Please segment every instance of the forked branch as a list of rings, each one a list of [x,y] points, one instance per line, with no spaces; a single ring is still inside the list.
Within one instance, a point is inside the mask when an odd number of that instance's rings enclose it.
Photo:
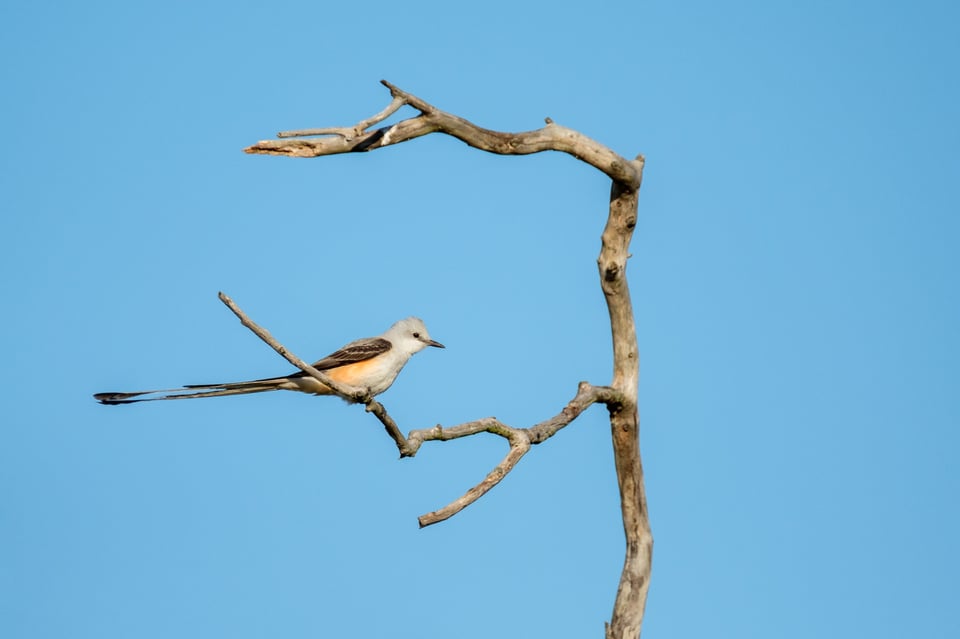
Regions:
[[[442,521],[456,514],[474,502],[502,480],[529,450],[531,446],[544,442],[570,423],[594,403],[605,403],[611,412],[619,410],[622,399],[617,391],[609,387],[596,387],[581,381],[576,396],[556,415],[529,428],[517,428],[509,426],[492,417],[445,428],[439,425],[434,428],[410,431],[407,440],[412,456],[424,441],[446,441],[485,432],[501,436],[508,440],[510,448],[505,458],[480,483],[469,490],[461,497],[445,507],[418,517],[421,527]]]
[[[374,413],[397,444],[401,457],[414,457],[425,441],[447,441],[485,432],[503,437],[509,442],[509,451],[503,460],[478,484],[470,489],[461,497],[442,508],[418,517],[419,525],[423,527],[446,520],[476,501],[497,484],[511,471],[531,446],[545,441],[571,422],[593,403],[605,403],[611,411],[619,410],[621,403],[620,395],[610,387],[595,387],[585,382],[580,383],[577,394],[559,414],[529,428],[514,428],[490,417],[445,428],[440,425],[431,428],[411,431],[406,438],[381,403],[374,400],[368,389],[360,389],[339,383],[298,357],[281,344],[265,329],[256,323],[225,293],[219,292],[219,298],[240,319],[241,323],[294,366],[331,388],[338,396],[352,403],[365,403],[368,412]]]

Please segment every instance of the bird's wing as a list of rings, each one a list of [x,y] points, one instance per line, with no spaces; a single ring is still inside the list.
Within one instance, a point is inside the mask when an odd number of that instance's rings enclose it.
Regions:
[[[357,363],[371,359],[388,351],[392,348],[392,343],[386,339],[378,337],[361,339],[350,343],[338,350],[313,364],[314,368],[323,371],[349,364]],[[302,371],[290,376],[295,377],[305,376]]]
[[[392,349],[392,343],[386,339],[378,337],[376,338],[363,338],[350,343],[324,358],[314,363],[313,367],[321,371],[329,370],[341,366],[368,360]],[[185,389],[227,388],[233,385],[242,385],[259,386],[266,383],[279,382],[285,379],[301,378],[309,375],[301,371],[297,371],[286,376],[272,377],[231,384],[210,384],[184,385]],[[121,399],[117,393],[111,395],[118,395],[115,399]],[[151,391],[155,392],[170,392],[168,391]]]

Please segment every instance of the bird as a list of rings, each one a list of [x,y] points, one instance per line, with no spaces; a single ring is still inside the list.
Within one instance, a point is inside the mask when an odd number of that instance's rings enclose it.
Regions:
[[[446,348],[431,338],[422,320],[416,317],[410,317],[396,322],[380,336],[355,340],[313,364],[313,367],[325,373],[335,382],[366,390],[371,397],[387,391],[411,356],[428,347]],[[150,390],[131,392],[107,392],[93,394],[94,399],[104,405],[119,405],[150,401],[203,398],[264,392],[278,390],[288,390],[317,395],[337,395],[331,388],[308,374],[300,371],[289,375],[248,381],[213,384],[186,385],[178,389]]]

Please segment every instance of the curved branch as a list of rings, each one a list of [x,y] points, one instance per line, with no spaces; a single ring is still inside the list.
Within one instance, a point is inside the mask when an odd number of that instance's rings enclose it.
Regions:
[[[442,508],[420,516],[418,522],[421,528],[446,520],[476,501],[497,484],[513,469],[520,460],[530,450],[530,441],[524,437],[523,431],[517,431],[517,436],[511,439],[511,444],[509,452],[502,462],[495,467],[480,483],[467,491],[464,495]]]
[[[383,84],[391,90],[392,102],[383,112],[352,127],[336,127],[279,133],[282,139],[261,141],[244,149],[245,153],[302,157],[314,157],[344,153],[368,151],[414,139],[431,133],[440,132],[450,135],[477,149],[503,155],[523,155],[549,151],[564,152],[593,166],[608,175],[611,179],[629,189],[639,188],[642,173],[636,166],[607,147],[576,131],[556,124],[547,118],[545,128],[517,133],[497,132],[477,126],[467,120],[440,110],[384,80]],[[367,130],[371,125],[381,121],[399,109],[403,105],[408,105],[420,111],[420,115],[377,130]],[[300,136],[333,135],[317,139],[290,139]]]
[[[409,456],[415,455],[425,441],[447,441],[484,432],[495,434],[508,440],[510,448],[505,458],[477,485],[471,488],[462,496],[441,509],[421,516],[419,522],[421,527],[440,522],[456,514],[477,500],[502,480],[529,450],[531,446],[544,442],[573,421],[585,410],[594,403],[605,403],[611,411],[619,410],[623,399],[620,393],[609,387],[595,387],[586,382],[580,382],[576,396],[556,415],[527,429],[511,427],[492,417],[445,428],[439,425],[429,429],[411,431],[407,438]]]

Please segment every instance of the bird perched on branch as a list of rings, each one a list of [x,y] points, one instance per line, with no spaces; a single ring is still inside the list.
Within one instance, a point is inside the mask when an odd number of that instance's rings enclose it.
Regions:
[[[411,317],[397,322],[379,337],[357,339],[315,363],[313,367],[323,372],[337,383],[365,390],[373,397],[388,389],[411,356],[429,346],[444,348],[442,344],[431,339],[423,322],[419,318]],[[332,389],[310,375],[301,371],[290,375],[249,381],[216,384],[188,385],[178,389],[152,390],[132,392],[108,392],[95,394],[94,398],[103,404],[112,405],[127,404],[148,401],[202,398],[255,393],[278,390],[289,390],[318,395],[336,395]],[[146,395],[159,395],[152,397],[142,397]]]

